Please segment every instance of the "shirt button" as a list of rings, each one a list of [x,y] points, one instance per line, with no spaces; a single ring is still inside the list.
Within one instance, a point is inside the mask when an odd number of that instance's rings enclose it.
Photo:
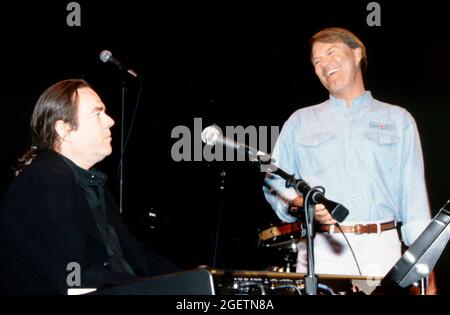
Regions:
[[[109,267],[110,263],[107,261],[105,261],[105,263],[104,261],[102,265],[105,267]]]

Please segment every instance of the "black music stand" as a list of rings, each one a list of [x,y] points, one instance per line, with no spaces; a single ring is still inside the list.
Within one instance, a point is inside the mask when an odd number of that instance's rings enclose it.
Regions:
[[[404,288],[425,279],[433,269],[436,263],[440,257],[450,238],[450,199],[442,208],[416,240],[402,256],[383,279],[380,286],[380,290],[385,290],[394,292],[400,288]]]

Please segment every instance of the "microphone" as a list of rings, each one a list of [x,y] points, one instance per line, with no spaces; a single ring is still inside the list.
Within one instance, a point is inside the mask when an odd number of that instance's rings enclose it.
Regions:
[[[324,205],[331,215],[333,219],[340,223],[348,216],[349,212],[349,210],[344,206],[343,205],[328,199],[324,197],[323,193],[319,191],[314,191],[312,194],[312,201],[316,204],[320,203]]]
[[[227,147],[243,153],[248,155],[252,161],[256,161],[260,160],[265,161],[270,161],[270,157],[269,155],[254,148],[246,145],[242,143],[236,142],[233,140],[223,136],[220,130],[217,126],[212,125],[207,127],[202,131],[201,136],[202,141],[208,145],[224,145]]]
[[[110,62],[116,65],[121,71],[125,71],[131,75],[137,78],[138,76],[136,72],[134,70],[130,69],[126,69],[126,68],[123,63],[122,63],[112,55],[112,53],[108,50],[103,50],[100,54],[100,60],[105,63]]]

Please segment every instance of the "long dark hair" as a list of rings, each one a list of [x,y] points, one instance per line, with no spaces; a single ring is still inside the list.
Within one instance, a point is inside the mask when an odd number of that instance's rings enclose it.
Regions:
[[[55,124],[59,119],[69,124],[74,131],[78,126],[77,114],[78,94],[77,89],[90,86],[87,82],[81,79],[70,79],[55,83],[44,91],[36,103],[30,122],[32,143],[30,148],[23,156],[18,159],[14,168],[14,172],[16,176],[28,165],[30,164],[40,151],[58,149],[59,143],[59,136],[55,129]]]

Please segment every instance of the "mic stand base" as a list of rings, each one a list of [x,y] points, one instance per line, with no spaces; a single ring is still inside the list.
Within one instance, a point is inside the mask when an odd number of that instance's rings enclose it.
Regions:
[[[306,295],[317,295],[318,279],[319,278],[315,275],[308,275],[310,274],[306,275],[304,279],[305,283],[305,291]]]

